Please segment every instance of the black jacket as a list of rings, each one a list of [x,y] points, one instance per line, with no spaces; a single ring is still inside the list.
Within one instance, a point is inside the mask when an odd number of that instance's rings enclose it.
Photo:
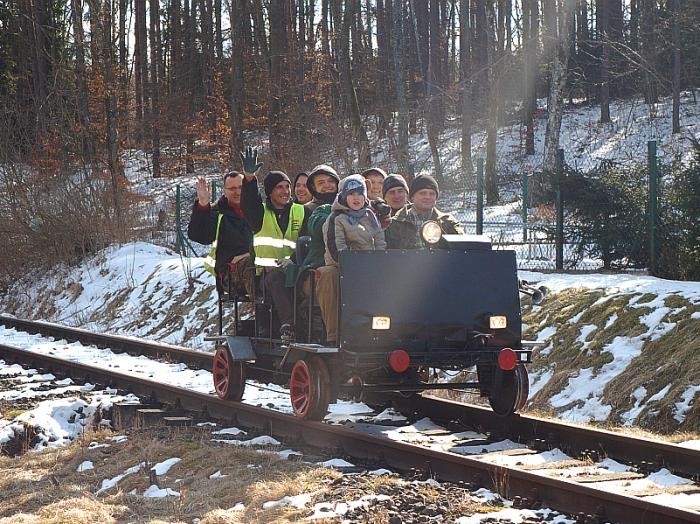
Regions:
[[[253,244],[253,232],[247,221],[243,218],[238,216],[228,204],[226,198],[222,196],[214,205],[207,208],[201,208],[195,200],[188,228],[188,238],[201,244],[211,244],[215,238],[219,213],[223,215],[220,227],[216,254],[215,271],[220,274],[228,263],[235,256],[250,252]]]

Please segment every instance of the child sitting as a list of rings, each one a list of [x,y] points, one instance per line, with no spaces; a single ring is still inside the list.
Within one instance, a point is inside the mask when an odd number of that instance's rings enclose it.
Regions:
[[[338,195],[331,208],[331,213],[323,227],[326,248],[325,255],[326,266],[319,268],[317,287],[317,297],[326,328],[327,345],[335,345],[337,340],[338,304],[338,252],[346,250],[386,250],[384,233],[376,216],[370,207],[367,197],[367,187],[362,175],[351,175],[340,182]]]

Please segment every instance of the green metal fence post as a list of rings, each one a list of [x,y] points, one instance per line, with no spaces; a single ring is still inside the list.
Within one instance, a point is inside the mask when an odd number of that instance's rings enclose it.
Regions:
[[[651,274],[655,274],[657,266],[657,236],[658,214],[658,186],[657,141],[648,141],[648,227],[649,249],[649,267]]]
[[[556,262],[555,262],[557,270],[563,270],[563,247],[564,241],[563,212],[563,197],[561,187],[563,179],[564,154],[564,150],[560,148],[557,151],[556,174],[555,172],[556,182],[556,204]]]
[[[181,188],[179,184],[176,187],[176,249],[179,254],[182,254],[181,243]]]
[[[217,197],[217,182],[215,181],[213,181],[211,185],[212,191],[212,201],[216,201]]]
[[[476,234],[480,235],[483,234],[483,218],[484,196],[484,158],[477,159],[477,199],[476,222]]]
[[[527,229],[528,207],[529,196],[528,195],[528,173],[524,171],[521,178],[522,200],[522,206],[521,211],[522,219],[522,223],[523,243],[527,243]]]

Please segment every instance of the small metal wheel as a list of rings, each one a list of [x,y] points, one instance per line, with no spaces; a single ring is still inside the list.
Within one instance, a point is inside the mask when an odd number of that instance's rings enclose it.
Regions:
[[[489,392],[488,399],[492,409],[497,415],[506,416],[515,413],[524,407],[528,399],[529,391],[529,381],[527,371],[523,364],[518,363],[512,371],[503,371],[503,376],[501,386],[493,389]]]
[[[326,415],[331,396],[330,376],[327,365],[322,358],[313,355],[305,359],[298,360],[293,367],[290,379],[290,396],[292,408],[295,415],[300,418],[310,420],[322,420]]]
[[[221,399],[239,401],[242,399],[245,390],[246,370],[245,363],[240,361],[233,360],[227,346],[223,345],[217,347],[213,362],[213,377],[214,385],[217,396]]]

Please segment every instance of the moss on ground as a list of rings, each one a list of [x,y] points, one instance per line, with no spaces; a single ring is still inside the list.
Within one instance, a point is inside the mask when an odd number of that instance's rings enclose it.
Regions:
[[[571,378],[578,375],[581,369],[591,369],[594,375],[603,367],[613,362],[614,356],[605,348],[618,337],[637,339],[642,345],[642,352],[599,393],[602,402],[613,407],[608,421],[619,423],[622,414],[634,407],[636,400],[631,394],[643,386],[646,390],[643,402],[670,384],[669,392],[660,400],[651,402],[642,411],[638,419],[638,425],[655,431],[666,432],[700,427],[700,402],[692,403],[682,423],[674,419],[677,404],[689,386],[700,384],[700,360],[697,356],[697,350],[700,346],[700,319],[691,317],[700,307],[680,296],[671,295],[665,299],[664,305],[672,310],[660,322],[677,324],[672,329],[653,342],[647,334],[654,331],[640,319],[654,310],[646,305],[657,298],[653,293],[638,294],[630,293],[607,296],[599,290],[569,290],[556,294],[550,294],[541,307],[524,312],[523,322],[528,325],[524,337],[535,338],[542,327],[551,325],[557,329],[550,339],[551,345],[547,354],[536,351],[532,369],[554,370],[551,379],[531,400],[533,409],[550,411],[548,399],[566,388]],[[592,325],[596,327],[581,341],[582,328]]]

